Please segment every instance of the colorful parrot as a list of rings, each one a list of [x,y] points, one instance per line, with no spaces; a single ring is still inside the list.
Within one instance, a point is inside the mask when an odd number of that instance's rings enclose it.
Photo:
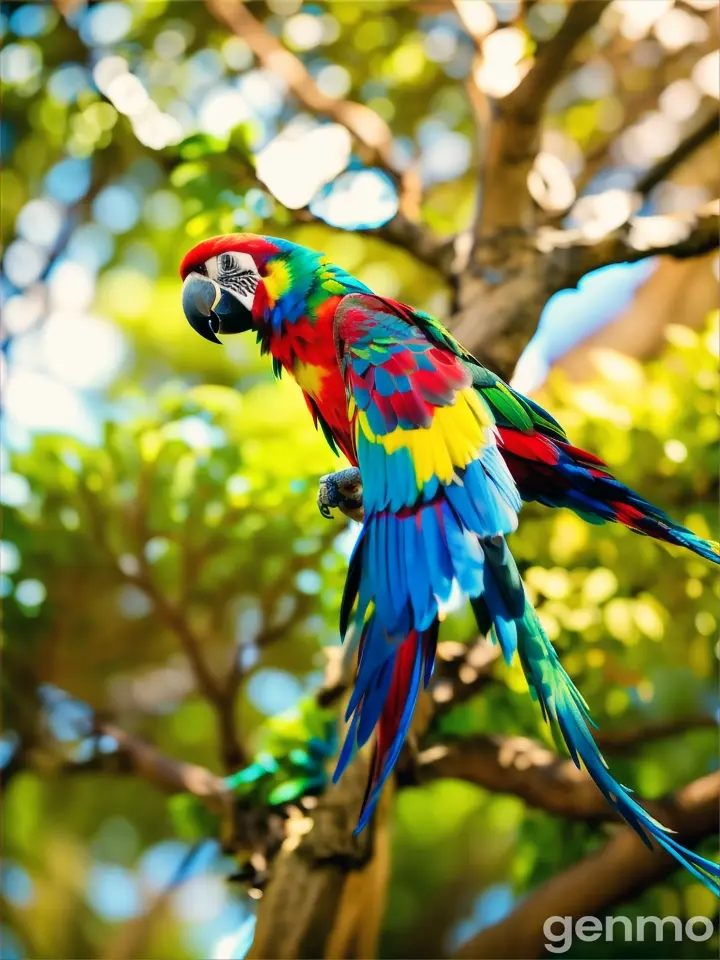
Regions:
[[[332,449],[346,456],[352,467],[321,480],[319,502],[324,514],[334,505],[363,520],[351,559],[339,617],[343,640],[351,627],[357,647],[356,679],[346,715],[349,727],[334,776],[336,780],[359,748],[375,734],[374,760],[357,830],[364,828],[401,751],[419,693],[432,674],[441,610],[455,582],[469,598],[481,632],[493,636],[508,663],[517,651],[532,697],[538,700],[545,720],[557,725],[577,767],[584,766],[608,801],[647,843],[654,840],[715,892],[720,892],[720,867],[679,844],[611,774],[591,734],[587,706],[565,670],[528,599],[505,537],[515,529],[522,501],[537,501],[550,507],[568,507],[592,523],[617,520],[636,532],[687,548],[714,563],[720,562],[718,544],[703,540],[618,481],[600,459],[571,445],[561,426],[536,403],[513,390],[466,351],[436,319],[406,305],[379,296],[321,254],[282,239],[246,234],[220,236],[198,244],[182,260],[183,308],[190,325],[204,338],[219,344],[217,335],[254,331],[262,353],[270,353],[276,377],[285,371],[299,384],[311,414]]]

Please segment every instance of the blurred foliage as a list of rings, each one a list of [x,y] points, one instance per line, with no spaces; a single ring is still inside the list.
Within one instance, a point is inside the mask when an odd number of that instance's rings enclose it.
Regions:
[[[228,776],[241,804],[284,806],[321,787],[336,734],[333,717],[314,702],[324,666],[322,647],[337,644],[337,614],[351,536],[319,516],[315,503],[317,476],[338,467],[291,384],[274,382],[250,341],[239,337],[222,350],[197,338],[181,316],[177,263],[201,236],[235,228],[277,234],[326,251],[375,290],[443,315],[450,298],[430,269],[377,240],[298,220],[253,174],[258,155],[290,122],[310,119],[276,76],[256,66],[247,45],[215,21],[203,3],[100,3],[61,16],[51,4],[2,4],[3,296],[7,377],[2,442],[3,735],[0,755],[6,786],[2,879],[2,958],[113,956],[130,921],[153,909],[144,955],[158,959],[230,955],[227,937],[251,935],[254,901],[224,881],[236,868],[217,848],[217,822],[185,794],[169,800],[151,785],[113,765],[118,743],[93,729],[103,719],[151,741],[166,754]],[[604,730],[714,710],[717,579],[707,563],[612,527],[590,528],[572,516],[528,508],[512,545],[545,624]],[[418,157],[425,191],[421,216],[439,233],[465,228],[474,206],[478,144],[463,84],[475,51],[454,17],[436,6],[374,0],[371,9],[343,0],[313,6],[278,0],[249,6],[303,61],[320,86],[368,105],[391,123],[399,158]],[[568,824],[467,784],[445,781],[399,792],[393,840],[393,872],[382,955],[435,956],[505,913],[526,890],[600,844],[604,828]],[[716,495],[715,329],[700,338],[677,327],[664,359],[645,368],[614,354],[599,357],[599,383],[577,387],[555,381],[547,403],[576,441],[606,458],[629,483],[703,535],[713,526]],[[689,43],[665,59],[658,35],[630,44],[630,69],[616,69],[601,56],[610,30],[602,28],[592,71],[567,77],[552,99],[547,145],[574,173],[637,114],[638,103],[654,79],[685,82],[698,53]],[[552,744],[516,668],[500,668],[482,695],[446,713],[433,733],[522,733]],[[637,756],[613,758],[621,779],[647,796],[658,796],[715,766],[715,737],[704,730],[646,745]],[[216,680],[235,675],[238,685],[230,704],[245,763],[230,764],[217,708],[199,688],[186,654],[189,632]],[[696,915],[710,909],[702,888],[679,874],[622,911]],[[164,120],[143,127],[131,83],[106,96],[108,68],[138,79]],[[558,19],[556,3],[537,3],[527,29],[538,41]],[[455,611],[444,625],[443,638],[467,641],[474,630],[467,611]],[[515,3],[493,5],[502,27],[515,17]],[[638,139],[616,146],[621,167]],[[178,874],[185,881],[152,908]],[[363,169],[353,153],[347,170]]]

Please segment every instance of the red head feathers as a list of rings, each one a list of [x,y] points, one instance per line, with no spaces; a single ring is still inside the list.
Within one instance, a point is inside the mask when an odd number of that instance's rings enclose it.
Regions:
[[[184,279],[195,269],[203,264],[208,260],[225,252],[233,251],[246,253],[253,257],[259,268],[271,256],[279,252],[280,244],[269,238],[253,234],[236,233],[218,236],[199,243],[186,254],[180,265],[180,275]]]

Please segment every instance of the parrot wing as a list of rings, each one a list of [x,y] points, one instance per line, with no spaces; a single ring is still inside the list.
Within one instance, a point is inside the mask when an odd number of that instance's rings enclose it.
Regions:
[[[382,786],[395,763],[408,730],[419,691],[431,674],[437,636],[439,603],[448,600],[454,579],[470,597],[486,597],[489,622],[494,624],[508,658],[514,650],[513,618],[523,615],[524,601],[522,586],[504,542],[504,535],[515,528],[521,501],[496,446],[491,411],[473,388],[469,371],[452,351],[431,341],[418,325],[394,311],[389,304],[371,295],[355,294],[341,300],[335,319],[336,343],[345,383],[356,456],[362,478],[365,519],[351,562],[341,613],[341,632],[346,632],[354,604],[354,635],[360,638],[356,683],[347,714],[352,723],[335,773],[338,777],[357,747],[366,742],[377,727],[376,750],[370,786],[358,829],[366,823]]]
[[[496,411],[527,412],[528,420],[517,427],[519,436],[539,435],[532,422],[533,406],[496,379],[480,389],[460,349],[427,334],[422,316],[371,295],[353,294],[340,301],[334,324],[337,352],[344,379],[356,456],[362,479],[365,519],[351,560],[341,608],[341,632],[344,638],[350,622],[359,641],[357,674],[346,717],[351,722],[335,773],[336,780],[355,752],[377,730],[375,755],[357,830],[362,830],[399,755],[420,690],[431,676],[439,623],[439,604],[448,599],[454,580],[470,598],[481,631],[491,632],[509,662],[516,649],[532,696],[539,701],[545,719],[556,724],[577,767],[583,765],[610,803],[649,845],[652,838],[716,893],[720,891],[718,865],[676,843],[666,828],[651,817],[610,772],[592,736],[586,703],[563,668],[526,595],[504,535],[515,529],[521,499],[496,444]],[[559,432],[550,418],[547,431]]]
[[[467,365],[475,388],[489,406],[497,426],[499,450],[509,469],[521,497],[526,502],[537,501],[548,507],[567,507],[590,523],[619,522],[637,533],[688,549],[715,563],[720,563],[720,547],[716,541],[705,540],[671,518],[663,511],[615,478],[607,464],[592,454],[571,444],[562,426],[541,406],[512,388],[484,366],[458,343],[437,319],[402,304],[386,301],[394,309],[420,327],[432,342],[451,351]]]

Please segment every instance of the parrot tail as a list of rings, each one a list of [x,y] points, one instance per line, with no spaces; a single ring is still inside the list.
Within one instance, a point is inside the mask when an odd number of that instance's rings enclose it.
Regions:
[[[354,754],[355,749],[365,743],[375,728],[376,736],[370,774],[355,833],[359,833],[367,825],[383,788],[397,761],[409,730],[419,694],[429,681],[434,661],[439,623],[437,618],[428,630],[421,633],[412,631],[399,646],[393,656],[387,659],[357,706],[351,702],[346,719],[355,711],[333,778],[337,780]],[[369,631],[375,629],[374,616],[365,628]]]
[[[595,726],[589,715],[586,703],[559,661],[556,653],[533,608],[526,602],[524,614],[518,625],[518,654],[533,698],[539,701],[545,721],[557,723],[575,765],[580,769],[582,764],[610,804],[651,848],[651,838],[668,852],[691,873],[707,886],[716,896],[720,896],[720,865],[687,849],[671,837],[671,831],[653,818],[630,796],[630,792],[612,776],[602,755],[590,732],[589,724]]]
[[[463,482],[439,489],[430,501],[397,511],[382,511],[367,516],[350,561],[340,615],[340,632],[344,640],[352,619],[353,639],[359,637],[356,679],[345,717],[350,723],[333,778],[337,780],[355,753],[377,731],[376,743],[370,778],[357,829],[362,831],[398,758],[408,732],[420,691],[428,684],[433,669],[440,617],[438,602],[448,600],[455,580],[468,596],[484,596],[489,626],[493,626],[508,661],[516,650],[516,619],[522,616],[525,591],[502,534],[481,538],[470,529],[511,530],[515,517],[509,502],[510,494],[493,493],[505,476],[498,467],[499,482],[488,478],[478,462],[477,468],[463,471]],[[493,466],[498,455],[490,450],[486,456]]]
[[[419,693],[428,683],[433,669],[439,626],[437,610],[426,605],[423,629],[417,629],[411,603],[402,595],[412,588],[403,574],[408,540],[415,537],[416,517],[409,512],[402,518],[386,514],[367,518],[352,554],[340,612],[340,635],[345,640],[356,599],[358,608],[352,619],[353,641],[359,633],[356,680],[344,719],[351,722],[332,778],[335,783],[359,749],[376,733],[375,747],[369,780],[355,833],[359,833],[366,825],[374,809],[383,786],[396,763],[410,726]],[[392,572],[401,581],[378,596],[378,585],[390,581],[388,546],[391,542],[400,552],[393,557]],[[384,622],[393,621],[395,627],[389,632],[378,614],[378,607],[385,613]]]
[[[502,454],[524,500],[536,500],[550,507],[568,507],[590,523],[601,524],[607,521],[620,522],[635,532],[678,546],[684,547],[713,562],[720,563],[720,544],[700,538],[689,529],[675,522],[661,510],[616,479],[602,460],[587,452],[562,441],[538,434],[524,434],[516,430],[500,428]]]

